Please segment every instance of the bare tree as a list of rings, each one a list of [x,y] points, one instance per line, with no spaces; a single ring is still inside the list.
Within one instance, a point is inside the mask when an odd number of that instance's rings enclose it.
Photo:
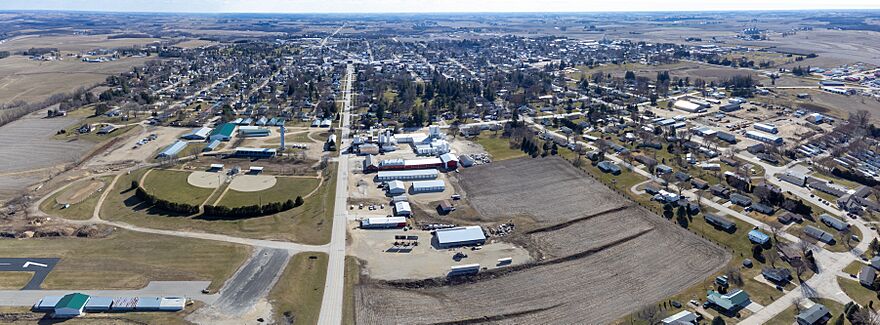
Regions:
[[[651,304],[644,307],[637,313],[637,317],[642,320],[644,320],[647,324],[652,325],[658,323],[661,317],[660,309],[655,305]]]
[[[775,264],[779,259],[779,255],[776,249],[769,249],[771,250],[767,250],[764,254],[766,261],[770,263],[771,267],[775,268]]]
[[[771,233],[773,236],[774,242],[778,242],[778,235],[782,233],[783,224],[779,222],[774,220],[767,223],[770,228]]]
[[[876,312],[868,308],[858,308],[860,309],[853,314],[852,324],[876,325],[880,325],[880,315]]]
[[[726,274],[728,278],[728,282],[733,284],[739,287],[743,286],[744,282],[742,275],[740,271],[737,267],[730,267],[726,270]]]

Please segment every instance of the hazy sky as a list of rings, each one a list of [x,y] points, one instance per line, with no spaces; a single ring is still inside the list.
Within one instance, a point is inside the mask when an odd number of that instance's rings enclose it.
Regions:
[[[735,10],[834,9],[880,9],[880,0],[692,0],[0,0],[0,10],[36,9],[41,10],[127,11],[166,12],[249,12],[272,13],[358,12],[547,12],[630,11]]]

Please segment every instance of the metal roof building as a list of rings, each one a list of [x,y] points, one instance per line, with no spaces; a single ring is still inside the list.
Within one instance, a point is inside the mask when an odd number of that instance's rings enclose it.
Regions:
[[[835,241],[833,236],[827,232],[824,231],[811,225],[808,225],[803,228],[803,232],[809,236],[815,239],[829,244]]]
[[[388,182],[388,187],[387,192],[392,195],[396,195],[403,194],[406,192],[406,188],[405,184],[401,181],[397,180],[392,181]]]
[[[406,226],[406,217],[379,217],[377,218],[368,218],[361,220],[360,224],[361,228],[367,229],[384,228],[401,228]]]
[[[201,127],[203,128],[195,129],[191,132],[182,136],[181,137],[181,138],[189,140],[206,140],[209,135],[211,131],[211,129],[206,127]]]
[[[400,202],[395,202],[394,205],[395,215],[402,216],[407,216],[412,214],[412,212],[410,204],[406,201],[398,201]]]
[[[829,311],[824,305],[816,303],[816,304],[798,314],[796,319],[798,325],[805,325],[824,324],[828,322],[832,317]]]
[[[270,135],[270,131],[268,128],[256,126],[240,126],[238,131],[241,137],[265,137]]]
[[[767,235],[763,233],[758,230],[754,229],[749,232],[748,235],[749,240],[755,243],[759,244],[763,244],[767,243],[770,239],[771,238]]]
[[[235,129],[236,125],[232,123],[225,123],[213,129],[210,134],[208,138],[211,141],[217,140],[222,141],[228,141],[230,140]]]
[[[470,226],[466,227],[459,227],[435,230],[435,236],[437,240],[437,246],[440,248],[446,248],[471,245],[480,245],[486,242],[486,237],[481,227],[479,226]]]
[[[412,189],[414,193],[439,192],[445,191],[446,186],[444,180],[432,180],[430,181],[416,181],[412,183]]]
[[[176,156],[179,153],[187,146],[187,142],[178,140],[178,141],[171,145],[167,147],[156,156],[159,158],[167,158]]]
[[[208,152],[216,150],[219,146],[221,142],[220,140],[214,140],[210,142],[201,150],[204,152]]]
[[[277,153],[276,149],[272,148],[250,148],[240,147],[235,149],[235,156],[243,157],[260,158],[265,158],[274,157]]]
[[[83,309],[88,312],[93,312],[110,311],[113,302],[113,298],[109,297],[91,297]]]
[[[439,175],[439,171],[436,169],[419,169],[415,170],[386,171],[379,171],[377,175],[377,181],[403,180],[423,180],[436,179]]]
[[[775,135],[763,132],[757,131],[750,131],[745,132],[746,137],[759,141],[767,143],[778,144],[783,144],[783,138]]]
[[[64,296],[58,301],[54,307],[54,313],[55,317],[74,317],[82,314],[85,306],[91,297],[80,293],[73,293]]]
[[[821,221],[828,226],[840,231],[844,230],[850,227],[848,223],[840,219],[834,217],[824,212],[820,217],[820,221]]]

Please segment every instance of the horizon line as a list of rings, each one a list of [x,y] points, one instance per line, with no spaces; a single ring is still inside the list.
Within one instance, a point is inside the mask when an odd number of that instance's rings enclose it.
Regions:
[[[447,15],[490,14],[585,14],[618,13],[668,13],[672,14],[679,13],[691,14],[696,13],[756,12],[801,12],[842,11],[880,11],[880,7],[872,8],[853,7],[849,8],[816,8],[794,9],[698,9],[685,11],[675,10],[641,10],[637,11],[627,10],[570,11],[432,11],[366,11],[362,12],[346,11],[328,11],[324,12],[316,11],[289,12],[231,11],[149,11],[131,10],[127,11],[105,10],[50,9],[0,9],[0,12],[55,12],[88,13],[135,14],[193,14],[216,15],[234,14],[253,15],[416,15],[421,14],[430,15],[434,14]]]

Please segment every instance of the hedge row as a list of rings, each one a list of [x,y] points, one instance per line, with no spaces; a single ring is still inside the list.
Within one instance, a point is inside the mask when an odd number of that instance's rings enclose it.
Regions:
[[[173,202],[157,198],[149,193],[141,187],[137,185],[135,195],[149,204],[159,209],[171,212],[189,215],[196,214],[199,212],[199,207],[195,205]]]
[[[236,219],[256,217],[274,214],[285,211],[301,206],[304,202],[303,198],[299,196],[295,200],[288,200],[284,202],[275,202],[266,204],[261,206],[254,205],[230,208],[230,207],[222,206],[204,205],[204,215],[216,218],[227,219]]]

